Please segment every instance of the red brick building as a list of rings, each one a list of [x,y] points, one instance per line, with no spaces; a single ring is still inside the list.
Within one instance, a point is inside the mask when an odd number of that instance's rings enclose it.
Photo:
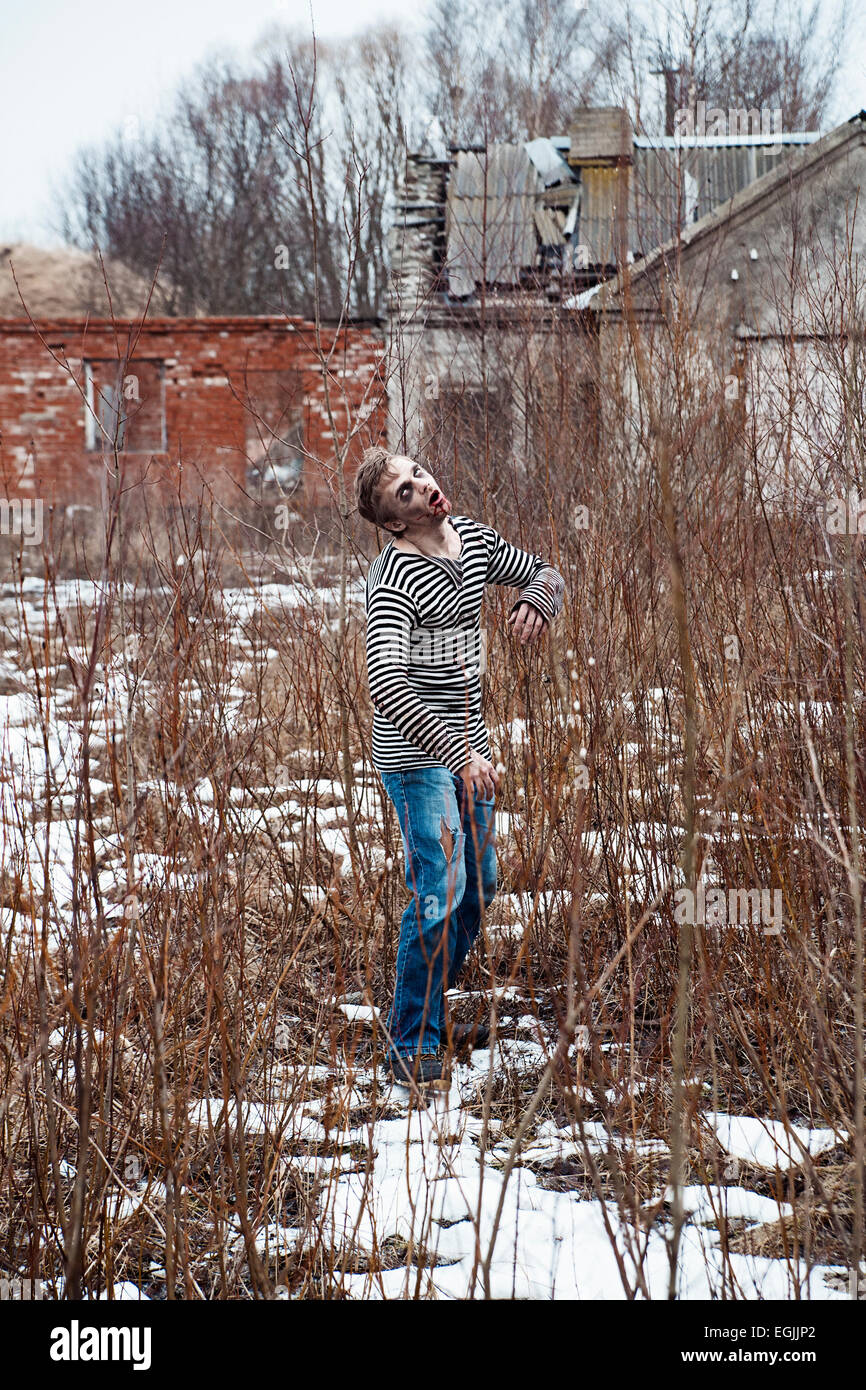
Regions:
[[[114,468],[115,439],[125,487],[139,482],[175,493],[180,479],[184,498],[200,494],[203,478],[222,498],[273,498],[299,477],[298,497],[315,504],[325,503],[336,493],[336,453],[329,412],[343,450],[350,435],[345,471],[348,480],[364,448],[384,433],[383,337],[373,322],[321,327],[321,348],[328,362],[324,368],[317,351],[315,325],[299,318],[267,317],[152,318],[145,321],[76,317],[43,319],[0,319],[0,497],[42,499],[43,504],[99,503],[107,467]]]

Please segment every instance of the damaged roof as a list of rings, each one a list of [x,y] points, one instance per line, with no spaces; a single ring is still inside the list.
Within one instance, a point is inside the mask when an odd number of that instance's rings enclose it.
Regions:
[[[477,282],[514,284],[520,281],[522,273],[537,267],[540,246],[565,246],[576,225],[580,182],[551,140],[540,138],[529,142],[490,146],[486,154],[468,150],[459,150],[448,183],[446,211],[447,263],[450,295],[457,297],[472,295]]]
[[[569,135],[491,146],[486,150],[455,148],[447,181],[445,223],[448,297],[466,300],[481,285],[518,286],[534,274],[553,277],[579,269],[584,287],[612,272],[621,252],[630,260],[644,256],[821,137],[819,133],[798,132],[691,137],[645,137],[633,135],[625,112],[619,108],[581,108]]]

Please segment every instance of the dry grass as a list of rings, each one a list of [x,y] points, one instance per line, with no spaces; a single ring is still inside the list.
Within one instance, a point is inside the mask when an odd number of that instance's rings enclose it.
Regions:
[[[366,1173],[376,1122],[397,1115],[375,1070],[384,1038],[334,1010],[341,995],[389,1003],[404,890],[398,825],[370,764],[361,614],[334,596],[342,566],[356,580],[372,552],[364,536],[308,516],[256,556],[213,528],[214,515],[173,511],[133,542],[131,528],[106,558],[94,531],[85,552],[67,534],[62,562],[100,582],[81,607],[49,583],[42,614],[14,564],[6,588],[6,693],[35,692],[30,727],[67,753],[46,785],[22,766],[4,768],[6,798],[0,1028],[0,1267],[93,1293],[128,1278],[155,1297],[271,1298],[278,1283],[299,1297],[343,1297],[346,1273],[427,1265],[428,1246],[382,1230],[374,1249],[333,1245],[319,1225],[320,1200],[333,1176],[312,1157]],[[498,805],[512,820],[500,843],[500,892],[463,982],[457,1018],[493,1017],[500,1040],[535,1042],[537,1050],[497,1052],[462,1109],[529,1151],[545,1121],[574,1129],[570,1156],[526,1160],[549,1189],[616,1202],[623,1224],[648,1229],[664,1220],[670,1158],[635,1141],[670,1143],[675,1117],[683,1120],[685,1181],[725,1184],[725,1156],[698,1121],[708,1108],[855,1133],[856,930],[846,857],[853,842],[846,798],[845,718],[862,748],[864,709],[845,686],[842,588],[817,575],[829,539],[808,505],[774,523],[747,490],[731,496],[718,436],[706,420],[690,445],[706,497],[675,477],[698,717],[693,756],[684,744],[684,699],[656,477],[648,464],[639,488],[627,487],[615,436],[599,458],[536,459],[534,475],[501,489],[486,518],[512,539],[545,551],[566,577],[567,606],[548,643],[526,653],[510,646],[502,622],[504,596],[491,591],[485,718],[507,767]],[[831,1159],[803,1160],[786,1179],[742,1168],[738,1183],[795,1204],[793,1221],[725,1235],[726,1249],[841,1263],[854,1260],[856,1167],[852,1141]],[[688,986],[683,1086],[673,1084],[679,924],[673,910],[690,787],[694,793],[694,862],[710,883],[782,892],[785,928],[777,935],[729,926],[697,930]],[[66,851],[71,883],[28,873],[49,826],[55,836],[78,810],[78,834]],[[242,576],[279,571],[296,585],[257,602]],[[830,558],[863,595],[862,554],[839,545]],[[304,1233],[293,1252],[272,1248],[271,1223]],[[569,522],[577,500],[590,506],[592,531],[575,531]],[[598,1149],[580,1140],[587,1123],[618,1137]],[[740,660],[725,657],[728,633],[739,633]],[[863,690],[863,649],[857,630],[856,689]],[[192,1111],[207,1096],[216,1102],[208,1121]],[[577,1027],[588,1029],[587,1048],[570,1049]],[[508,893],[525,895],[520,926]],[[865,787],[858,760],[857,823]],[[502,1146],[486,1162],[508,1164]]]

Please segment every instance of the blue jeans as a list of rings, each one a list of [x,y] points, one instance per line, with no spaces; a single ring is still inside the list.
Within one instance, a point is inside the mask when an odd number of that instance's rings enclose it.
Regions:
[[[396,966],[395,995],[387,1023],[391,1052],[404,1057],[436,1051],[445,1032],[444,990],[454,987],[464,961],[479,932],[483,912],[497,892],[494,799],[470,798],[461,779],[443,765],[381,774],[382,783],[397,812],[404,849],[406,884],[413,896],[402,916]]]

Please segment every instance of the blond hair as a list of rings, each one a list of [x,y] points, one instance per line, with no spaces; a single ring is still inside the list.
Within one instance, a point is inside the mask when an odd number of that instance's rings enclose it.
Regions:
[[[355,491],[357,506],[360,515],[379,528],[392,519],[391,513],[382,503],[380,496],[381,481],[395,459],[401,456],[391,452],[383,446],[378,445],[365,450],[355,478]]]

